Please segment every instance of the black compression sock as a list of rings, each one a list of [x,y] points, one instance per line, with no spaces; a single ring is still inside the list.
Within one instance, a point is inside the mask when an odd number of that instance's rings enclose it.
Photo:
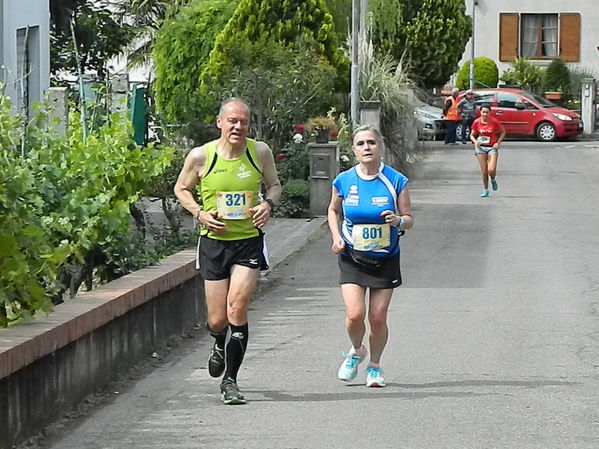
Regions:
[[[224,375],[224,379],[229,378],[236,380],[238,372],[243,360],[247,346],[249,333],[248,330],[248,323],[240,326],[229,325],[231,331],[225,350],[226,370]]]
[[[219,349],[224,349],[226,339],[228,331],[229,326],[225,326],[225,328],[217,332],[213,331],[208,324],[206,326],[210,334],[215,340],[215,342]]]

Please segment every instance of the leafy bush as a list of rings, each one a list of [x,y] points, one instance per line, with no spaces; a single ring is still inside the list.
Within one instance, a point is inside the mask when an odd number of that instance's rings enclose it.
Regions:
[[[498,69],[496,64],[492,59],[485,57],[476,57],[474,60],[474,88],[496,87],[498,80]],[[466,89],[470,88],[470,67],[471,61],[469,60],[464,63],[457,76],[456,82],[456,86],[461,89]]]
[[[582,88],[582,82],[584,78],[589,78],[597,80],[599,79],[599,73],[592,69],[586,67],[578,66],[574,66],[569,69],[570,77],[570,83],[572,92],[579,93]]]
[[[138,148],[133,140],[130,122],[126,114],[112,114],[110,121],[83,138],[79,113],[73,112],[67,138],[57,135],[47,121],[47,116],[42,110],[25,132],[24,156],[19,155],[15,150],[21,139],[18,120],[10,117],[10,106],[5,98],[0,98],[0,119],[3,124],[0,134],[1,147],[0,152],[0,250],[3,254],[0,263],[0,326],[10,325],[51,309],[53,299],[59,301],[64,291],[69,290],[73,296],[83,280],[91,289],[93,270],[105,262],[107,253],[130,231],[130,205],[137,200],[146,183],[162,172],[172,158],[172,149]]]
[[[401,61],[397,64],[391,56],[375,58],[372,45],[364,43],[360,49],[362,53],[360,72],[360,90],[363,100],[381,102],[381,132],[385,141],[385,163],[399,170],[407,170],[417,151],[418,139],[417,141],[418,125],[414,113],[414,108],[421,103],[417,97],[413,82]]]
[[[282,187],[282,201],[276,210],[276,216],[280,217],[299,218],[306,218],[308,215],[310,199],[310,188],[309,181],[301,179],[289,179]]]
[[[294,124],[302,122],[308,115],[323,113],[336,102],[334,91],[338,73],[327,60],[312,50],[314,44],[306,38],[289,46],[269,41],[247,42],[240,44],[232,58],[233,66],[230,72],[221,78],[222,85],[214,91],[219,101],[230,96],[238,96],[247,100],[252,107],[252,130],[258,139],[267,140],[275,150],[281,148],[289,141],[291,130]]]
[[[289,180],[294,179],[307,180],[309,176],[309,154],[306,142],[292,142],[285,147],[277,157],[277,169],[280,181],[283,184]]]
[[[500,78],[502,80],[509,85],[516,85],[520,86],[524,89],[532,91],[538,91],[541,89],[543,81],[543,69],[535,64],[530,63],[528,59],[523,57],[513,59],[515,60],[511,62],[512,68],[504,71]]]
[[[544,74],[543,87],[546,92],[557,92],[570,93],[570,72],[563,60],[557,58],[552,60],[545,70]]]

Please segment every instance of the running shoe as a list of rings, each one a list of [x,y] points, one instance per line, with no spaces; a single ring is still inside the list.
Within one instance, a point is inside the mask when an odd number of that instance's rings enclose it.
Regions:
[[[220,349],[215,341],[211,351],[208,362],[208,370],[211,377],[220,377],[224,371],[225,367],[224,348]]]
[[[366,358],[367,352],[366,348],[363,345],[357,353],[352,354],[350,349],[350,353],[344,353],[343,355],[345,359],[341,365],[338,371],[338,378],[343,381],[349,381],[353,380],[356,376],[358,371],[358,365]]]
[[[366,380],[366,387],[385,387],[386,385],[384,378],[382,376],[383,370],[379,367],[368,366],[366,371],[367,375]]]
[[[492,188],[495,192],[496,191],[498,190],[498,185],[496,179],[492,178],[494,179],[491,179],[491,182]]]
[[[480,195],[482,197],[488,197],[489,195],[489,191],[487,189],[483,189]]]
[[[222,382],[220,387],[222,399],[224,404],[231,405],[239,405],[246,404],[246,400],[239,390],[239,389],[235,380],[230,378],[225,378]]]

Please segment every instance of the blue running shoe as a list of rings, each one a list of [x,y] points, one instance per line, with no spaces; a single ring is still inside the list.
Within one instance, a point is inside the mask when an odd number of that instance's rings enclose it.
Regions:
[[[488,197],[489,195],[489,191],[487,189],[483,189],[480,195],[482,197]]]
[[[343,355],[345,358],[338,371],[338,378],[343,381],[349,381],[353,380],[356,376],[358,371],[358,365],[366,358],[367,352],[366,348],[363,345],[357,354],[344,353]]]
[[[495,192],[496,191],[498,190],[498,185],[496,179],[492,178],[494,179],[491,179],[491,182],[492,188]]]
[[[382,375],[384,371],[379,367],[368,366],[366,371],[367,375],[366,380],[366,387],[385,387],[386,385],[385,381]]]

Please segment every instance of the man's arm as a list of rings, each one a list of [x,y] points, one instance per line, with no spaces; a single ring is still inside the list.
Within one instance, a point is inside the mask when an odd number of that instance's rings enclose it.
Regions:
[[[202,147],[196,147],[191,150],[187,156],[174,188],[174,192],[183,207],[191,213],[196,218],[202,209],[196,201],[193,193],[199,181],[204,168],[205,160],[205,152]]]
[[[226,231],[226,225],[217,219],[217,211],[204,211],[196,201],[193,193],[203,173],[206,159],[205,149],[202,147],[196,147],[191,150],[187,156],[174,188],[174,193],[183,207],[187,210],[205,227],[215,233],[222,233]]]
[[[262,172],[263,180],[266,189],[265,200],[268,200],[249,210],[253,214],[254,224],[257,227],[262,227],[269,219],[272,209],[270,202],[277,205],[280,200],[282,191],[275,164],[273,155],[271,150],[267,144],[263,142],[256,142],[256,151],[260,164]]]
[[[451,100],[448,98],[447,98],[444,103],[443,112],[444,117],[447,113],[451,105]]]

